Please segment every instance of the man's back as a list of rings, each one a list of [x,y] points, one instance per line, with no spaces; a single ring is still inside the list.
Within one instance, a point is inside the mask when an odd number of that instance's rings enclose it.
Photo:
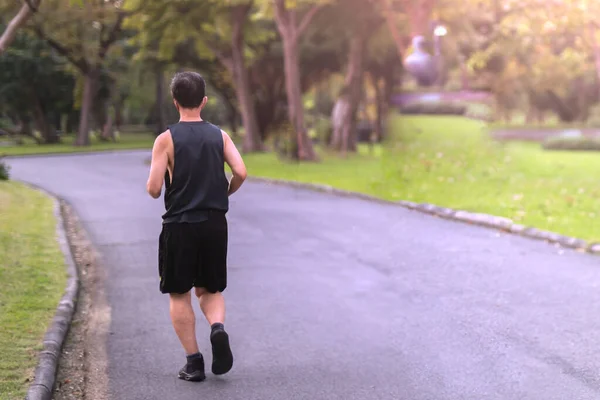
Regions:
[[[171,137],[173,145],[172,180],[169,170],[165,175],[165,194],[164,198],[166,211],[163,217],[163,223],[186,222],[201,222],[207,219],[207,215],[211,211],[227,212],[229,207],[228,194],[228,182],[224,169],[224,143],[222,131],[216,126],[205,121],[193,121],[191,122],[180,122],[169,127]]]

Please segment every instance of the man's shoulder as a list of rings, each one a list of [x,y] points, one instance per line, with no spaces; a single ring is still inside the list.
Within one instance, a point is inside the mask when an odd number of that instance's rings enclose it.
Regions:
[[[163,142],[168,141],[172,139],[170,127],[168,129],[158,135],[155,140],[157,142]]]
[[[172,138],[170,129],[167,129],[167,130],[158,135],[155,140],[154,145],[156,147],[161,148],[165,148],[169,147],[172,143]]]

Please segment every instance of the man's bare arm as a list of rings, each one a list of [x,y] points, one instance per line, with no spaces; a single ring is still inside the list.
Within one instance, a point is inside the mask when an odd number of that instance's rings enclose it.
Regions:
[[[152,152],[152,159],[149,176],[147,183],[147,192],[155,199],[159,198],[161,194],[164,179],[168,166],[168,152],[167,154],[169,135],[170,137],[170,131],[166,131],[157,137],[154,144]]]
[[[228,134],[224,131],[222,131],[224,146],[224,158],[231,170],[233,176],[229,184],[229,189],[228,194],[229,196],[236,192],[241,187],[247,176],[247,171],[243,160],[238,150]]]

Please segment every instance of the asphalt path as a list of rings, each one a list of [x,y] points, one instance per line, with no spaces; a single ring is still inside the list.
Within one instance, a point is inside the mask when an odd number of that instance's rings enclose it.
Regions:
[[[168,298],[158,292],[157,240],[161,225],[162,200],[153,200],[145,193],[148,151],[9,159],[13,177],[40,186],[66,199],[74,208],[101,256],[111,320],[107,343],[109,398],[114,400],[195,399],[266,400],[316,399],[365,400],[375,399],[426,400],[579,400],[600,398],[600,270],[598,257],[560,249],[548,244],[461,223],[444,220],[399,207],[285,187],[248,182],[231,200],[230,222],[229,285],[226,294],[228,313],[226,324],[236,359],[233,370],[223,377],[213,377],[207,367],[208,379],[201,383],[182,382],[175,376],[186,359],[168,319]],[[210,366],[209,329],[196,304],[199,344]]]

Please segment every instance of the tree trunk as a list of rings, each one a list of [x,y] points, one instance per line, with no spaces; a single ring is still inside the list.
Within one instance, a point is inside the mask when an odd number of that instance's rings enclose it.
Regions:
[[[239,133],[238,124],[238,119],[237,114],[235,109],[234,111],[230,113],[229,124],[230,124],[231,134],[235,137],[237,137]]]
[[[308,160],[313,161],[317,159],[312,143],[309,139],[305,125],[301,85],[301,81],[298,48],[299,39],[309,24],[312,19],[319,10],[321,6],[316,5],[310,8],[303,17],[299,24],[296,23],[296,10],[287,8],[285,0],[274,0],[276,24],[283,42],[284,65],[289,122],[292,126],[292,132],[295,133],[295,140],[292,140],[298,150],[295,153],[298,160]]]
[[[155,70],[156,88],[156,105],[157,119],[155,133],[157,136],[166,131],[167,129],[167,119],[164,106],[165,90],[164,73],[164,69],[162,64],[158,63]]]
[[[80,115],[80,121],[78,134],[75,143],[76,146],[86,146],[90,145],[90,138],[89,134],[90,128],[90,115],[94,105],[94,101],[97,79],[97,70],[91,70],[84,74],[84,86],[82,98],[82,103]]]
[[[244,47],[244,25],[251,6],[244,4],[236,6],[232,10],[233,33],[232,36],[232,73],[235,84],[235,89],[245,133],[243,147],[243,152],[253,152],[262,151],[263,147],[257,121],[255,105],[251,92],[248,71],[245,64]]]
[[[120,128],[123,123],[123,114],[124,100],[122,96],[118,96],[116,101],[114,105],[115,115],[115,127],[118,131]]]
[[[18,118],[19,118],[19,125],[16,131],[21,135],[33,138],[37,144],[41,144],[41,140],[38,136],[34,135],[29,115],[25,114],[20,114]]]
[[[277,116],[276,113],[276,95],[270,90],[266,92],[266,96],[260,101],[256,103],[257,123],[263,139],[265,139],[270,131]]]
[[[380,84],[381,82],[380,76],[376,75],[371,75],[372,83],[374,87],[375,92],[376,118],[375,128],[373,136],[371,142],[380,142],[383,137],[383,130],[385,110],[384,109],[384,101],[383,97],[384,95]]]
[[[112,102],[115,83],[113,82],[109,82],[108,94],[103,98],[97,101],[95,108],[96,124],[100,132],[99,140],[103,141],[116,141],[114,129],[114,106]]]
[[[253,83],[253,92],[259,94],[255,100],[255,105],[257,120],[263,143],[272,131],[288,119],[287,111],[285,106],[286,104],[285,78],[284,73],[279,76],[268,80],[269,84],[258,81]]]
[[[48,120],[47,116],[38,97],[34,95],[33,98],[33,111],[34,119],[36,126],[39,131],[44,143],[49,144],[58,143],[59,139],[56,131],[51,125]]]
[[[383,124],[382,131],[382,136],[378,139],[382,142],[386,136],[386,131],[387,121],[389,113],[392,96],[394,93],[395,87],[395,83],[396,71],[394,63],[389,63],[388,65],[387,63],[383,72],[383,82],[382,105],[382,109],[381,111]]]
[[[101,136],[103,141],[111,141],[116,142],[116,139],[113,124],[114,124],[114,120],[112,112],[109,110],[107,114],[107,117],[103,127]]]
[[[75,112],[70,112],[67,117],[66,129],[66,133],[70,134],[75,132],[76,127],[77,123],[77,113]]]
[[[330,148],[337,151],[341,150],[342,146],[342,139],[344,128],[344,124],[346,120],[347,122],[346,114],[348,114],[350,106],[346,94],[346,90],[344,87],[344,91],[340,95],[336,102],[332,111],[331,122],[332,128],[333,130],[330,142]]]
[[[316,160],[316,155],[307,133],[304,121],[304,112],[300,82],[298,46],[297,40],[291,40],[289,37],[284,39],[284,66],[286,81],[286,90],[288,102],[288,116],[294,132],[296,141],[297,151],[296,157],[300,160]]]
[[[100,134],[99,139],[102,140],[105,138],[102,135],[103,128],[106,123],[108,119],[109,98],[97,97],[94,102],[94,107],[91,113],[93,118],[94,126],[93,131],[99,131]]]
[[[54,129],[56,130],[59,141],[60,141],[60,136],[58,135],[62,135],[64,132],[64,122],[63,124],[64,119],[64,115],[63,114],[59,112],[55,112],[54,115]]]
[[[357,113],[362,95],[363,73],[363,63],[368,35],[357,29],[353,32],[350,44],[350,48],[345,83],[348,90],[348,112],[344,115],[345,119],[343,123],[342,138],[342,146],[341,150],[344,155],[349,151],[356,152],[356,131]]]
[[[549,104],[551,108],[559,117],[562,122],[573,122],[576,118],[576,113],[571,104],[569,104],[559,97],[554,90],[547,90],[548,100],[549,98]]]

